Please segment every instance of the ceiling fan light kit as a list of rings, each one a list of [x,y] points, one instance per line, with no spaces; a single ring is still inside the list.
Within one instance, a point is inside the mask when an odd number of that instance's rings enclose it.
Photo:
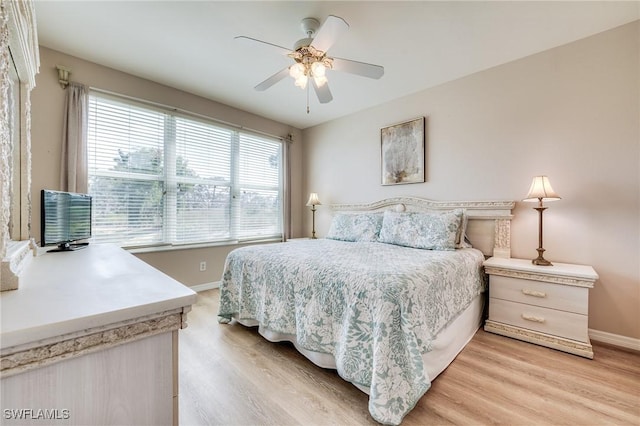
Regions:
[[[324,52],[317,50],[311,46],[303,46],[288,55],[297,62],[289,68],[289,75],[295,79],[295,85],[303,89],[306,88],[308,79],[313,78],[317,86],[322,86],[328,82],[325,74],[327,69],[332,69],[333,59],[326,57]]]
[[[349,26],[344,19],[330,14],[321,27],[318,20],[314,18],[304,18],[301,22],[301,28],[307,37],[299,40],[295,43],[292,51],[281,46],[244,36],[238,36],[235,40],[246,41],[260,44],[287,56],[293,59],[295,63],[271,76],[256,86],[256,90],[263,91],[280,81],[288,75],[294,79],[296,86],[307,90],[307,113],[309,113],[308,90],[308,83],[310,79],[320,103],[329,103],[333,98],[328,85],[327,70],[334,70],[346,72],[370,78],[379,79],[385,73],[382,66],[338,58],[328,57],[326,53],[339,37],[348,30]]]

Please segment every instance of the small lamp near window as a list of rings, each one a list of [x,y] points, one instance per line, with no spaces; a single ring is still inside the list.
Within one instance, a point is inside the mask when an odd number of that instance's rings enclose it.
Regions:
[[[539,247],[537,248],[538,256],[537,258],[532,260],[532,263],[536,265],[546,266],[550,266],[553,264],[545,259],[544,260],[543,253],[545,250],[543,247],[543,212],[547,209],[543,205],[543,201],[553,201],[561,198],[554,191],[551,186],[547,176],[536,176],[533,179],[529,192],[523,201],[528,202],[538,202],[538,206],[533,208],[539,212]]]
[[[315,230],[315,217],[316,205],[321,205],[321,202],[319,201],[318,194],[316,193],[310,193],[310,195],[307,203],[306,206],[311,206],[312,216],[312,239],[316,239]]]

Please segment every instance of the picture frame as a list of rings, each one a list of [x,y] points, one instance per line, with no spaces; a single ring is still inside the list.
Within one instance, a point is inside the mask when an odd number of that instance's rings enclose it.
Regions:
[[[415,183],[425,183],[425,116],[386,127],[381,129],[381,175],[382,185],[391,185]]]

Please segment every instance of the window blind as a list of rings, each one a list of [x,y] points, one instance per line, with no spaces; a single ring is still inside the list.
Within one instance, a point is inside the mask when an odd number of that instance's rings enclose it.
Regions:
[[[126,246],[203,243],[236,240],[247,240],[282,237],[282,143],[278,140],[223,126],[213,121],[178,114],[129,100],[92,92],[89,99],[88,130],[89,176],[89,193],[94,197],[93,240],[99,242],[113,242]]]
[[[280,213],[281,207],[280,191],[281,149],[281,144],[262,140],[250,135],[239,135],[239,156],[238,185],[239,189],[237,233],[239,238],[250,238],[256,235],[269,236],[281,233],[282,226]]]

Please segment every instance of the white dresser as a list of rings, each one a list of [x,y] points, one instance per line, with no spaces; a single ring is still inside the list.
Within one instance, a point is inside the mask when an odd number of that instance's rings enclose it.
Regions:
[[[589,289],[593,287],[598,275],[591,266],[556,263],[552,266],[539,266],[532,264],[531,260],[493,257],[484,262],[485,272],[490,276],[489,301],[489,317],[485,324],[484,330],[491,332],[564,351],[589,358],[593,358],[593,352],[588,333],[588,303]]]
[[[186,326],[186,314],[196,299],[196,294],[190,289],[116,246],[93,244],[83,250],[59,253],[46,253],[34,258],[23,274],[19,289],[0,293],[0,400],[2,424],[119,425],[163,425],[178,424],[178,330]]]

